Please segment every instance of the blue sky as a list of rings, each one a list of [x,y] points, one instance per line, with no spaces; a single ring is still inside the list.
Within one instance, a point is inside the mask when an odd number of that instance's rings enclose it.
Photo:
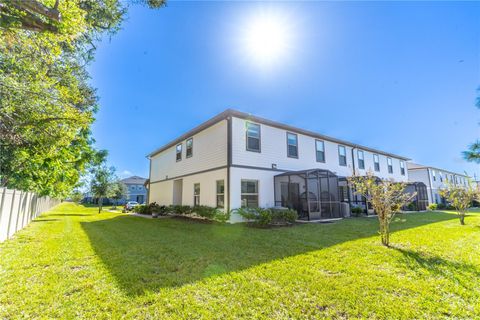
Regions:
[[[146,154],[227,108],[235,109],[412,158],[415,162],[480,176],[480,166],[462,161],[461,152],[480,135],[480,111],[474,107],[476,89],[480,84],[480,3],[414,2],[395,3],[355,2],[170,2],[167,7],[156,11],[133,5],[121,31],[110,39],[106,38],[98,45],[96,60],[90,67],[92,83],[98,90],[100,109],[93,130],[98,148],[109,149],[109,161],[123,177],[130,173],[148,177],[148,164]],[[266,68],[246,53],[244,36],[254,18],[260,14],[281,17],[282,24],[289,33],[285,53]]]

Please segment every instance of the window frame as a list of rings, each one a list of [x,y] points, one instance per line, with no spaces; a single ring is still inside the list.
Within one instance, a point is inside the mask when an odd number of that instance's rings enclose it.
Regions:
[[[380,164],[380,159],[378,154],[373,154],[374,171],[379,172],[381,171]]]
[[[260,124],[248,121],[246,121],[245,128],[245,141],[246,151],[255,152],[261,153],[261,126]],[[249,138],[248,131],[249,131],[248,128],[249,125],[253,125],[258,126],[258,138],[259,144],[258,142],[259,147],[258,150],[256,149],[249,148],[248,139]]]
[[[183,147],[183,143],[178,143],[180,144],[177,144],[175,149],[176,151],[176,162],[178,162],[182,160]],[[180,150],[177,148],[180,147]]]
[[[193,137],[186,139],[186,158],[191,158],[193,155]],[[191,144],[190,149],[188,145],[188,144],[190,140],[191,142]],[[190,150],[190,156],[189,153],[189,148]]]
[[[364,151],[360,149],[357,149],[357,153],[358,167],[360,169],[365,169],[365,158]],[[362,158],[360,158],[360,153],[362,156]]]
[[[391,157],[387,157],[387,171],[389,174],[393,174],[393,159]]]
[[[400,171],[401,175],[403,175],[404,177],[405,173],[405,162],[402,160],[400,160]]]
[[[338,149],[339,163],[340,166],[347,166],[347,155],[346,146],[342,145],[338,145]],[[343,149],[345,154],[342,156],[340,152],[341,149]],[[344,157],[345,162],[346,163],[342,164],[341,158]]]
[[[294,133],[290,132],[287,131],[286,134],[287,156],[287,157],[291,158],[295,158],[298,159],[299,157],[298,137],[298,135]],[[290,155],[290,151],[289,147],[291,146],[289,143],[289,135],[295,136],[295,140],[296,144],[295,143],[296,152],[296,156],[294,155]]]
[[[435,181],[436,181],[436,174],[434,169],[432,169],[432,180]]]
[[[201,187],[200,183],[194,183],[193,186],[194,190],[193,191],[193,206],[199,206],[200,204]],[[196,187],[198,184],[198,194],[196,193],[197,191]]]
[[[326,163],[326,155],[325,146],[325,142],[326,141],[322,140],[315,139],[315,148],[316,162],[325,163]],[[323,160],[319,160],[318,155],[319,152],[321,152],[323,155]],[[320,151],[318,149],[318,143],[321,143],[323,151]]]
[[[216,180],[216,208],[224,209],[225,207],[225,180],[223,179],[219,179],[221,180]],[[220,181],[223,185],[223,192],[219,193],[219,183]],[[222,202],[223,204],[221,207],[219,204],[219,197],[221,197],[223,198]]]
[[[241,179],[241,184],[240,197],[241,207],[244,208],[251,208],[251,207],[243,205],[243,201],[242,199],[244,195],[251,196],[256,196],[256,207],[259,207],[260,202],[259,191],[259,180],[253,179]],[[242,190],[242,183],[244,182],[255,182],[256,186],[256,192],[254,193],[244,193]]]

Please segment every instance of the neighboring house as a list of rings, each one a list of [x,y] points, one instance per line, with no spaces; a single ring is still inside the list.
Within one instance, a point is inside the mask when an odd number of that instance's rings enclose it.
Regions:
[[[429,203],[446,203],[439,194],[439,190],[447,188],[449,184],[460,186],[467,186],[469,178],[467,175],[455,173],[450,171],[433,167],[421,165],[413,163],[407,163],[409,180],[413,182],[423,182],[427,187],[428,199]]]
[[[288,206],[297,210],[302,218],[311,219],[334,218],[349,214],[348,203],[354,200],[345,178],[355,173],[363,176],[369,169],[380,178],[392,178],[398,181],[408,182],[407,158],[389,153],[254,116],[234,110],[228,109],[148,155],[150,160],[149,199],[163,205],[205,205],[222,208],[227,210],[243,207],[257,207]],[[238,215],[232,215],[231,222],[242,221]]]
[[[128,199],[124,199],[123,203],[124,202],[129,201],[135,201],[141,204],[147,201],[147,190],[145,186],[147,179],[137,176],[133,176],[120,180],[120,181],[126,185],[128,192]]]

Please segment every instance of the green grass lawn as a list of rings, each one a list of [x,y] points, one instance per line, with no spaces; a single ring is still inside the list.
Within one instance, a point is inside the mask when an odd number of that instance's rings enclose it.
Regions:
[[[335,223],[299,225],[290,228],[262,229],[249,228],[241,224],[229,225],[210,224],[170,218],[153,220],[109,212],[97,214],[96,209],[65,203],[42,216],[10,240],[0,244],[0,318],[164,318],[211,319],[260,318],[266,319],[307,318],[477,318],[480,313],[480,214],[472,213],[466,219],[467,226],[461,226],[454,213],[448,212],[417,213],[398,215],[393,225],[392,243],[395,247],[390,249],[380,245],[375,218],[346,219]]]

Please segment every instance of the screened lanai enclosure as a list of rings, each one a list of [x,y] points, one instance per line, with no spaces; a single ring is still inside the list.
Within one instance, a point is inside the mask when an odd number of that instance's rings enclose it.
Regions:
[[[343,217],[341,200],[339,194],[339,178],[331,171],[319,169],[310,169],[312,170],[292,171],[277,175],[274,179],[275,191],[275,205],[295,209],[298,213],[299,219],[310,220],[339,218]]]
[[[405,192],[412,194],[413,194],[415,191],[416,195],[413,199],[410,205],[409,205],[402,209],[409,211],[415,210],[416,211],[423,211],[427,210],[428,204],[428,199],[427,188],[425,184],[421,182],[413,182],[406,185]]]

